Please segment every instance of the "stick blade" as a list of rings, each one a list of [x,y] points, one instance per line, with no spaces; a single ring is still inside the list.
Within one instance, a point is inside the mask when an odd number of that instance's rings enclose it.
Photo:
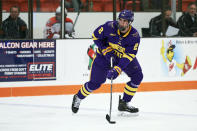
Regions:
[[[115,124],[116,122],[115,121],[111,121],[111,119],[109,115],[107,114],[106,113],[106,118],[109,123],[111,124]]]

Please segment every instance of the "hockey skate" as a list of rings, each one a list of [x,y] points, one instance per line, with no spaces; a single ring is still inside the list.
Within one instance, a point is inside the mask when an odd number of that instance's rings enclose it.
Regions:
[[[77,95],[75,95],[73,96],[72,107],[72,111],[73,113],[77,113],[78,112],[81,100],[80,97],[79,99]]]
[[[137,116],[139,111],[139,109],[129,105],[129,103],[125,102],[122,98],[121,100],[121,96],[119,96],[119,103],[118,108],[119,114],[117,115],[124,116]]]

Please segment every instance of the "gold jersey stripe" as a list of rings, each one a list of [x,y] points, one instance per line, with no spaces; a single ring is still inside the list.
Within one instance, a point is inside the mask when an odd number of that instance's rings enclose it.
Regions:
[[[122,71],[120,67],[116,66],[114,66],[114,68],[119,74],[120,76],[121,71]]]
[[[109,52],[113,50],[112,49],[111,47],[107,47],[107,48],[102,50],[103,55],[105,55]]]
[[[101,53],[98,47],[97,49],[97,53],[101,54]]]
[[[134,58],[137,56],[134,54],[127,54],[130,56]]]
[[[129,36],[128,35],[130,32],[132,28],[133,27],[129,26],[129,29],[123,37]],[[117,32],[119,36],[120,34],[120,30],[118,28]]]
[[[125,58],[129,59],[131,61],[134,59],[130,56],[124,53],[123,56]]]
[[[92,39],[94,40],[98,40],[99,39],[95,37],[94,32],[92,35]]]

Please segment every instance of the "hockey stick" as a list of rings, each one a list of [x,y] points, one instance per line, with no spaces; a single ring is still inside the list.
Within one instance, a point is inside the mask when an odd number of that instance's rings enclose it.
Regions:
[[[81,7],[80,9],[81,4],[80,3],[79,8],[77,15],[73,24],[71,36],[72,38],[76,38],[72,36],[72,33],[75,32],[75,28],[74,30],[76,24],[81,11]]]
[[[81,11],[80,6],[79,4],[79,9],[76,17],[73,25],[73,32],[76,24]]]
[[[110,107],[109,114],[106,114],[106,118],[109,123],[111,124],[115,124],[116,122],[115,121],[111,121],[111,117],[112,107],[112,91],[113,79],[111,79],[111,84],[110,97]],[[111,70],[113,67],[113,57],[111,57],[111,62],[110,60],[111,66]]]

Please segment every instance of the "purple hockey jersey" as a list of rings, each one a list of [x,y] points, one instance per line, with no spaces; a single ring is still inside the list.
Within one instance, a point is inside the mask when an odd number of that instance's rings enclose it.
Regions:
[[[98,48],[97,52],[101,54],[102,54],[102,50],[104,50],[108,48],[109,47],[113,49],[114,50],[114,54],[116,57],[115,61],[116,60],[119,63],[116,65],[122,69],[126,68],[127,66],[136,56],[140,42],[140,38],[139,34],[135,28],[131,26],[129,27],[129,31],[125,34],[121,35],[121,33],[118,28],[118,22],[116,21],[109,21],[104,24],[100,26],[96,29],[92,35],[92,37],[95,43],[98,47]]]

